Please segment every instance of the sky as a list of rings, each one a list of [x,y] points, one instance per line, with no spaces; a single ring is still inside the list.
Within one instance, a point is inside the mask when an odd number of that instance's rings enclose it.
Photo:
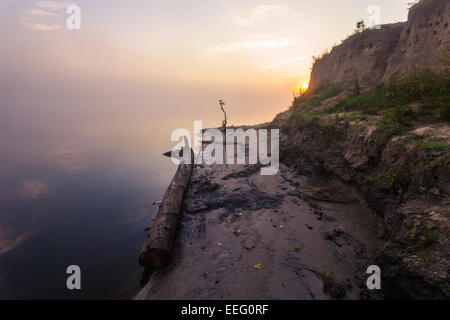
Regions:
[[[69,136],[72,127],[78,129],[77,134],[89,137],[95,131],[97,137],[105,135],[119,139],[124,132],[148,133],[148,127],[152,126],[155,132],[164,128],[187,127],[194,120],[203,120],[206,126],[219,125],[221,116],[217,103],[218,98],[226,101],[231,124],[251,124],[269,121],[278,113],[287,109],[292,99],[292,90],[308,83],[312,57],[331,47],[352,33],[357,21],[367,17],[366,10],[371,5],[378,5],[381,10],[381,23],[389,23],[407,20],[407,0],[324,0],[312,1],[290,0],[181,0],[164,1],[142,0],[82,0],[76,1],[2,0],[0,4],[1,38],[0,63],[1,125],[13,127],[20,123],[29,130],[42,130],[49,133],[44,139],[52,140],[55,134]],[[77,4],[81,10],[81,30],[69,30],[65,27],[69,16],[65,11],[69,4]]]

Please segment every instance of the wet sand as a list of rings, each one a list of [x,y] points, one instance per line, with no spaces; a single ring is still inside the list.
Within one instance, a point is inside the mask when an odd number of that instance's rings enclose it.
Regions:
[[[185,209],[176,235],[172,262],[167,268],[153,272],[150,280],[137,295],[135,299],[192,299],[196,300],[213,299],[360,299],[365,293],[366,269],[370,264],[369,258],[377,246],[378,218],[360,199],[356,191],[335,181],[321,181],[300,175],[283,164],[276,176],[260,176],[260,166],[246,165],[197,165],[185,201]]]

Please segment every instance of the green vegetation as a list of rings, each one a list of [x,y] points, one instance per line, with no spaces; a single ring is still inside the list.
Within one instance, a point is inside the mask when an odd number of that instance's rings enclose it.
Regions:
[[[297,99],[294,102],[294,106],[302,106],[307,109],[310,109],[318,106],[324,101],[331,98],[336,96],[340,93],[342,92],[342,88],[337,86],[332,86],[328,88],[323,90],[320,90],[319,93],[311,96],[302,96]]]
[[[387,172],[386,179],[388,184],[390,188],[395,188],[398,183],[397,175],[394,171],[390,170]]]
[[[419,244],[420,252],[419,251],[419,256],[423,261],[427,261],[427,256],[426,249],[436,243],[436,239],[435,232],[432,228],[427,228],[423,236]]]
[[[387,84],[383,84],[368,92],[362,93],[354,93],[343,99],[333,106],[329,106],[321,109],[317,108],[326,100],[336,96],[342,92],[343,88],[334,85],[312,96],[310,95],[302,96],[295,100],[291,112],[292,124],[302,125],[313,122],[327,115],[334,114],[337,121],[342,113],[346,116],[349,111],[348,119],[351,121],[364,119],[372,115],[380,115],[379,124],[384,128],[387,136],[402,135],[413,127],[413,123],[418,121],[430,123],[441,121],[450,121],[450,71],[447,69],[437,72],[426,69],[420,70],[416,69],[402,75],[398,74],[394,75]],[[442,143],[436,142],[424,142],[420,147],[427,150],[438,150],[444,147]]]
[[[354,94],[347,97],[334,106],[330,107],[325,110],[326,113],[333,113],[338,110],[342,112],[345,111],[361,111],[368,115],[373,115],[378,113],[378,111],[384,109],[388,106],[387,103],[384,91],[384,86],[380,85],[373,90],[363,94]]]
[[[347,113],[345,112],[344,114],[344,118],[346,118],[351,121],[358,121],[367,119],[367,115],[363,114],[365,113],[354,111],[356,112],[349,113],[347,118]]]
[[[424,249],[422,248],[419,253],[419,256],[425,263],[427,259],[427,255]]]
[[[332,129],[333,125],[333,123],[331,122],[326,122],[322,124],[322,127],[326,130],[328,131]]]
[[[424,150],[437,151],[444,151],[447,145],[445,142],[437,141],[419,141],[421,142],[417,142],[417,143],[419,147],[420,148]]]
[[[421,228],[420,233],[419,230],[420,222],[416,221],[412,229],[410,236],[412,241],[414,241],[417,237],[419,241],[418,243],[418,247],[422,250],[423,250],[431,246],[435,243],[436,243],[436,237],[435,232],[433,228]],[[418,236],[421,235],[420,237]]]
[[[418,134],[414,134],[411,136],[412,138],[416,143],[426,138],[426,137],[427,136]]]
[[[408,107],[402,106],[396,106],[398,107],[391,108],[384,112],[383,116],[379,122],[379,124],[383,125],[386,130],[386,134],[389,136],[404,134],[406,130],[412,129],[412,122],[416,119],[416,115],[412,109]]]
[[[442,141],[432,140],[424,140],[427,138],[423,135],[418,135],[416,134],[412,136],[412,138],[419,148],[426,151],[442,151],[446,149],[447,145],[447,143]]]
[[[429,122],[446,121],[450,121],[450,77],[435,73],[429,70],[416,71],[409,73],[403,76],[397,75],[392,78],[388,84],[384,85],[380,85],[373,90],[362,94],[354,94],[344,99],[334,106],[326,109],[325,112],[329,113],[333,113],[337,110],[342,111],[359,111],[366,115],[371,115],[382,114],[380,122],[387,130],[388,134],[393,135],[403,134],[407,130],[411,128],[413,121],[418,120]],[[412,107],[413,102],[418,104],[416,110]]]
[[[310,123],[315,122],[321,117],[317,114],[312,112],[304,112],[300,110],[294,110],[291,114],[290,119],[293,120],[296,125],[304,125]]]
[[[302,96],[296,99],[294,102],[290,119],[292,121],[297,125],[302,125],[314,122],[319,119],[322,115],[311,110],[321,105],[320,104],[324,101],[331,98],[336,96],[343,91],[341,87],[331,86],[330,88],[321,91],[317,94],[312,96]]]
[[[425,111],[438,111],[440,117],[444,120],[450,120],[450,118],[446,118],[450,103],[450,78],[448,74],[440,74],[424,69],[411,71],[405,75],[394,75],[386,85],[380,85],[373,90],[362,94],[354,94],[342,100],[332,108],[329,108],[328,112],[333,113],[337,110],[344,111],[359,110],[369,114],[376,114],[380,111],[400,107],[404,107],[412,103],[417,102],[424,106]]]
[[[326,289],[330,287],[335,283],[334,274],[331,272],[330,272],[323,274],[324,290],[324,292],[328,291]]]
[[[412,240],[416,237],[417,229],[420,223],[418,222],[420,221],[416,221],[411,232],[411,238]]]
[[[436,241],[435,231],[432,229],[427,229],[424,235],[424,238],[421,244],[424,248],[428,247],[435,243]]]
[[[323,286],[323,292],[329,296],[334,299],[340,299],[344,298],[346,294],[345,289],[344,287],[335,281],[334,273],[330,272],[322,274]]]

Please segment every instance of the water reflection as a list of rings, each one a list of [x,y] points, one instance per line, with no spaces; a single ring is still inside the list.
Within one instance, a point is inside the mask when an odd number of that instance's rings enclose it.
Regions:
[[[0,52],[0,298],[129,298],[136,292],[142,270],[137,263],[137,256],[145,235],[144,228],[151,224],[151,214],[156,210],[150,203],[160,200],[176,169],[170,160],[160,155],[176,145],[170,141],[171,132],[177,128],[193,129],[194,120],[202,120],[205,127],[220,125],[222,114],[216,103],[219,97],[227,98],[231,124],[250,124],[268,121],[291,101],[284,82],[275,88],[271,79],[262,80],[252,69],[256,66],[245,59],[237,65],[234,57],[225,67],[231,78],[220,71],[222,63],[214,58],[210,64],[205,64],[204,44],[172,47],[183,37],[177,32],[160,38],[162,28],[152,25],[159,19],[144,19],[142,24],[129,24],[129,17],[148,11],[141,8],[150,2],[144,1],[124,16],[121,8],[100,4],[84,7],[87,15],[101,19],[87,19],[84,27],[76,32],[61,29],[54,32],[42,32],[22,25],[20,16],[34,6],[26,1],[0,1],[1,37],[5,43]],[[70,292],[65,288],[66,266],[78,264],[82,270],[82,292]],[[160,17],[159,10],[150,10],[156,17]],[[251,66],[248,70],[239,70],[241,65]],[[122,28],[120,20],[126,23],[127,28]],[[106,7],[114,10],[105,14]],[[215,32],[211,40],[217,41]]]
[[[83,157],[84,152],[71,149],[59,149],[47,152],[48,157],[39,156],[29,159],[10,153],[0,155],[0,298],[36,298],[40,299],[59,298],[132,298],[138,289],[142,270],[136,259],[145,234],[144,229],[151,224],[151,219],[156,209],[150,204],[160,199],[176,167],[160,153],[163,149],[155,148],[142,153],[129,149],[112,151],[99,150],[96,154]],[[82,272],[82,291],[70,291],[66,289],[66,267],[73,264],[80,265]],[[125,153],[131,156],[138,154],[141,158],[141,166],[117,161]],[[105,152],[111,160],[100,163],[91,160],[97,157],[105,159]]]
[[[23,197],[29,199],[33,199],[41,195],[43,195],[48,194],[49,190],[49,189],[45,182],[41,180],[27,180],[22,183],[20,187],[19,194]]]

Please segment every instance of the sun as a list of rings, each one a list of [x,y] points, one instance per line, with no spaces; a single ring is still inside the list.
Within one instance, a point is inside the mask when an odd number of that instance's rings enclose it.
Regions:
[[[299,84],[295,87],[297,91],[306,91],[308,89],[309,85],[305,83],[301,84]]]
[[[308,84],[304,83],[296,85],[294,91],[294,95],[298,97],[299,96],[300,96],[306,92],[309,86]]]

